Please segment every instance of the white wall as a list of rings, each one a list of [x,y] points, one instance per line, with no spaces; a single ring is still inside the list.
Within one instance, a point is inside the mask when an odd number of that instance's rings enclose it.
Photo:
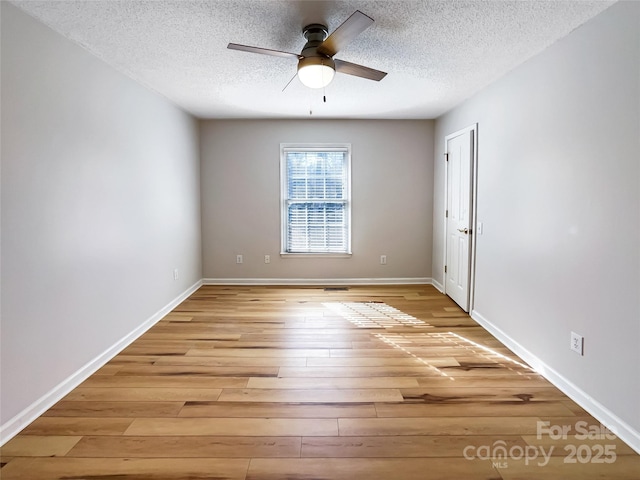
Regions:
[[[367,121],[347,120],[265,121],[206,121],[201,124],[203,271],[205,279],[347,279],[387,278],[423,279],[431,277],[431,216],[433,193],[433,121]],[[279,177],[280,143],[310,143],[314,142],[337,143],[347,142],[352,144],[352,258],[280,258],[280,182]],[[380,254],[388,255],[388,265],[379,265]],[[237,254],[244,255],[244,264],[235,264]],[[264,264],[264,254],[271,255],[271,264]]]
[[[640,450],[640,69],[640,3],[622,1],[436,121],[436,159],[442,158],[445,135],[477,122],[479,126],[478,220],[484,224],[484,234],[477,237],[475,314],[540,362],[540,366],[582,397],[586,406],[611,423],[622,423],[626,439]],[[444,164],[438,160],[435,171],[433,278],[443,284]],[[582,358],[568,349],[571,330],[585,336],[585,354]]]
[[[163,99],[132,81],[6,2],[1,2],[2,197],[1,252],[2,340],[1,424],[15,429],[20,423],[19,415],[43,402],[47,394],[157,313],[201,279],[198,122]],[[179,281],[173,281],[173,268],[179,268]]]

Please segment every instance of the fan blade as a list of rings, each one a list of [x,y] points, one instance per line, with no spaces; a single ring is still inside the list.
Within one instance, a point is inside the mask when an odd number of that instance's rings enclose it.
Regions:
[[[326,39],[317,47],[317,52],[332,57],[372,24],[374,23],[374,20],[358,10],[344,22]]]
[[[302,57],[300,55],[292,53],[274,50],[251,46],[242,45],[233,43],[229,43],[227,47],[229,49],[242,51],[260,54],[290,58],[300,59]]]
[[[283,93],[289,86],[297,76],[297,71],[294,75],[285,86],[282,90]]]
[[[378,81],[382,80],[387,74],[387,73],[367,67],[349,62],[343,61],[338,59],[334,59],[336,70],[338,72],[368,79]]]

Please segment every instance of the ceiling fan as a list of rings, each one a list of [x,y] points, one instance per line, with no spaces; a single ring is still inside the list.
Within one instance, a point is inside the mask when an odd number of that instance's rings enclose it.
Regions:
[[[288,58],[294,58],[298,60],[297,75],[304,85],[311,88],[323,88],[331,82],[336,72],[352,75],[380,82],[388,73],[360,65],[333,58],[337,53],[375,21],[360,11],[356,11],[329,36],[327,26],[320,24],[311,24],[303,27],[303,36],[307,41],[300,54],[286,52],[258,47],[229,43],[227,48],[235,50]]]

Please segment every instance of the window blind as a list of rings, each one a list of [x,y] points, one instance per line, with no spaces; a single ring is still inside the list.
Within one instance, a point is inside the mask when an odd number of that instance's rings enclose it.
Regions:
[[[285,148],[284,153],[285,182],[284,187],[285,221],[285,253],[349,253],[349,148],[331,149],[302,149]]]

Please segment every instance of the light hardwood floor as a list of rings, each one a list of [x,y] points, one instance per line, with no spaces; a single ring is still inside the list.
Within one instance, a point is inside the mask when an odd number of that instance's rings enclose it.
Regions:
[[[351,287],[346,291],[326,291],[320,287],[240,287],[204,286],[186,301],[2,448],[2,480],[23,479],[129,480],[192,479],[282,480],[437,479],[464,480],[640,479],[640,456],[619,440],[604,437],[584,439],[575,436],[576,429],[599,428],[599,423],[481,328],[446,297],[430,286]],[[540,424],[547,421],[549,428],[571,428],[566,438],[554,440]]]

